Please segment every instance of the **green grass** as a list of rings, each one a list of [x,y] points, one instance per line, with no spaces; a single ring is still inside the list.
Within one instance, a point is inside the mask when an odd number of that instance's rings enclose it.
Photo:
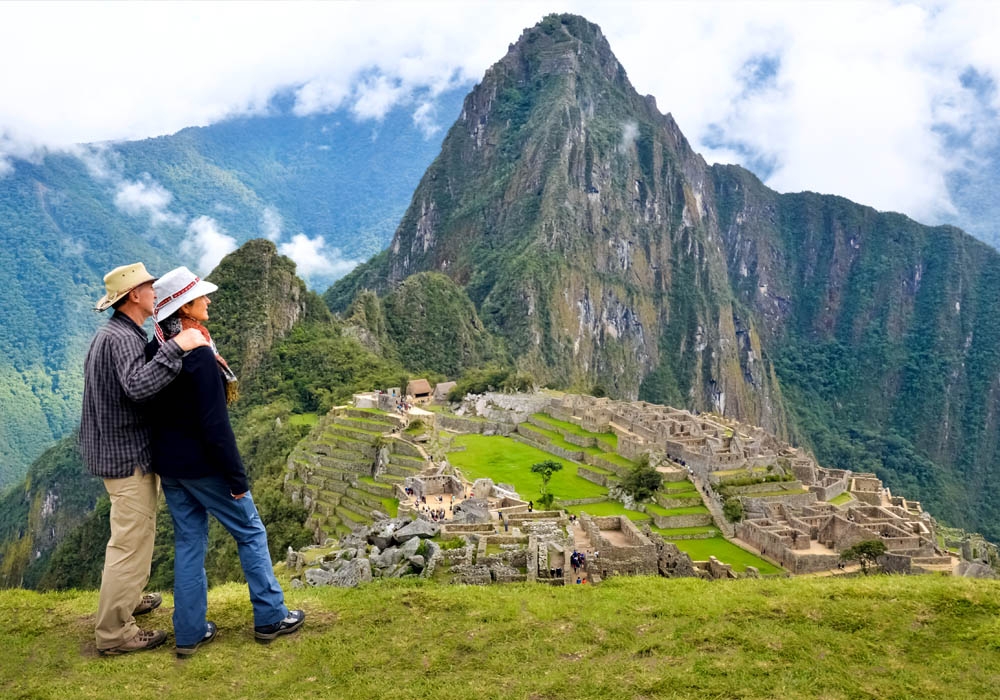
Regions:
[[[305,609],[308,616],[302,631],[264,646],[253,643],[251,609],[244,584],[228,584],[209,591],[209,617],[219,625],[218,639],[184,662],[175,659],[170,646],[137,655],[104,659],[94,655],[92,622],[97,592],[38,593],[13,590],[0,592],[0,696],[13,699],[96,700],[126,694],[131,698],[289,698],[414,699],[495,700],[514,698],[791,698],[980,699],[1000,684],[1000,583],[952,577],[860,577],[715,581],[617,576],[597,586],[446,586],[420,581],[382,581],[357,589],[285,587],[288,607]],[[143,625],[171,630],[169,595],[162,608],[142,620]],[[408,658],[417,670],[403,675],[386,672]]]
[[[607,489],[577,476],[577,463],[559,458],[533,447],[509,438],[471,434],[463,434],[455,437],[453,445],[466,447],[465,451],[448,453],[449,462],[461,469],[467,479],[490,478],[497,483],[511,483],[524,499],[537,500],[540,494],[541,477],[530,471],[530,465],[548,460],[553,460],[562,464],[564,469],[553,474],[548,489],[559,499],[593,498],[607,494]]]
[[[609,500],[597,503],[571,506],[566,509],[571,513],[577,514],[586,513],[592,516],[611,516],[618,515],[625,516],[634,521],[640,522],[650,520],[649,515],[637,511],[627,510],[621,502]]]
[[[589,450],[596,454],[604,454],[597,448],[587,448],[572,444],[565,440],[560,433],[554,430],[547,430],[534,425],[524,424],[524,428],[532,433],[542,436],[554,445],[569,451],[587,452]],[[535,437],[535,440],[543,442],[546,441],[539,437]]]
[[[299,425],[312,426],[318,424],[319,416],[315,413],[304,413],[300,414],[291,414],[288,419],[290,425]]]
[[[631,469],[635,464],[635,462],[615,453],[599,451],[599,449],[595,452],[595,448],[584,448],[584,451],[593,454],[597,455],[606,460],[622,467]]]
[[[675,536],[688,535],[711,534],[717,536],[721,533],[715,526],[705,526],[678,528],[661,528],[651,525],[651,530],[661,535],[666,539],[670,539]]]
[[[743,495],[750,498],[791,495],[799,495],[809,493],[808,489],[804,488],[798,488],[800,489],[788,490],[781,490],[781,489],[765,492],[756,492],[744,494]]]
[[[602,433],[596,433],[588,431],[572,423],[560,420],[543,413],[535,413],[533,417],[551,425],[555,426],[575,435],[582,437],[592,437],[607,445],[613,450],[617,450],[618,438],[616,434],[612,432]]]
[[[855,499],[849,492],[845,491],[840,494],[834,498],[829,502],[834,505],[842,505],[851,501]]]
[[[399,503],[398,499],[388,498],[380,498],[384,510],[392,519],[398,516],[398,507]]]
[[[674,544],[696,561],[707,561],[710,556],[714,556],[721,562],[731,565],[736,572],[743,572],[748,565],[757,567],[762,575],[780,573],[782,570],[757,556],[741,548],[722,537],[715,537],[707,539],[685,540],[675,540]]]
[[[700,504],[696,506],[666,509],[654,503],[647,503],[646,506],[647,511],[663,516],[689,515],[692,514],[708,514],[709,510],[705,506]]]
[[[661,486],[661,490],[670,491],[688,491],[697,492],[693,483],[685,479],[684,481],[672,482],[662,482]],[[675,494],[671,494],[672,497]]]
[[[701,494],[695,490],[691,490],[689,491],[670,491],[665,493],[661,492],[664,497],[674,499],[701,499]]]

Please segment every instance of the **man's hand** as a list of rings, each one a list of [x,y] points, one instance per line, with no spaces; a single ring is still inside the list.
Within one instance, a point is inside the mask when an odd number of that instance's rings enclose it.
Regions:
[[[246,494],[246,492],[239,494],[231,494],[234,499],[238,500],[243,498]]]
[[[194,328],[190,328],[182,331],[173,338],[183,352],[188,352],[199,347],[210,345],[209,342],[200,331]]]

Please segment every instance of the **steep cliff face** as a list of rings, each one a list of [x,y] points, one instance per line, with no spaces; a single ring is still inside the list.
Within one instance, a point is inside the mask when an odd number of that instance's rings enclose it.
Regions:
[[[388,251],[335,287],[328,297],[333,306],[344,306],[355,290],[368,287],[386,293],[416,271],[440,271],[465,288],[488,328],[503,336],[521,366],[547,382],[586,390],[599,383],[615,397],[669,402],[736,415],[784,435],[785,419],[768,357],[762,351],[753,316],[732,305],[714,201],[713,180],[705,162],[693,152],[672,118],[659,112],[652,98],[637,95],[598,27],[576,16],[552,16],[527,31],[466,98],[462,113],[419,186]]]
[[[881,213],[840,198],[807,193],[776,195],[740,168],[713,167],[733,294],[760,319],[766,342],[780,358],[780,381],[801,396],[797,403],[821,408],[846,442],[852,430],[876,432],[907,442],[942,469],[915,469],[912,463],[902,471],[921,473],[922,495],[968,526],[975,522],[996,523],[1000,510],[996,505],[1000,456],[996,418],[1000,409],[1000,326],[997,315],[1000,292],[1000,255],[954,227],[925,227],[897,214]],[[809,433],[826,429],[807,417],[798,431],[805,441],[815,443],[821,458],[844,460],[845,447],[817,440]]]

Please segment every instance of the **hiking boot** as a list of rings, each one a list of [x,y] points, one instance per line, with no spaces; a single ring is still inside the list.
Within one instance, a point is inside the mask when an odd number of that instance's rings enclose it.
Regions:
[[[166,640],[167,636],[166,632],[159,630],[139,630],[136,636],[130,640],[116,647],[98,650],[100,655],[105,656],[121,655],[134,652],[156,648],[162,644]]]
[[[175,653],[178,658],[186,658],[194,654],[200,646],[207,644],[213,641],[217,634],[217,625],[209,620],[206,624],[206,632],[202,639],[195,643],[190,645],[175,645]]]
[[[133,612],[133,616],[139,616],[150,613],[162,604],[162,597],[160,593],[148,593],[143,595],[138,606],[137,606]]]
[[[279,636],[296,632],[303,624],[305,617],[304,611],[300,610],[295,610],[289,612],[285,618],[274,624],[261,626],[256,626],[254,629],[255,638],[259,641],[264,642],[270,642]]]

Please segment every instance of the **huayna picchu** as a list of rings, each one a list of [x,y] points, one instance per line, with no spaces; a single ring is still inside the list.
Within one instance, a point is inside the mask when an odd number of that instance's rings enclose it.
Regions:
[[[552,15],[526,31],[465,99],[463,110],[422,179],[388,249],[333,286],[325,296],[332,309],[345,310],[363,289],[386,296],[416,272],[441,272],[465,290],[485,328],[503,340],[517,367],[547,386],[714,412],[763,427],[779,437],[812,449],[824,465],[879,474],[953,523],[1000,538],[1000,307],[1000,253],[951,226],[930,227],[831,195],[775,193],[740,166],[708,165],[690,146],[671,116],[660,112],[652,98],[637,95],[598,27],[575,15]]]

